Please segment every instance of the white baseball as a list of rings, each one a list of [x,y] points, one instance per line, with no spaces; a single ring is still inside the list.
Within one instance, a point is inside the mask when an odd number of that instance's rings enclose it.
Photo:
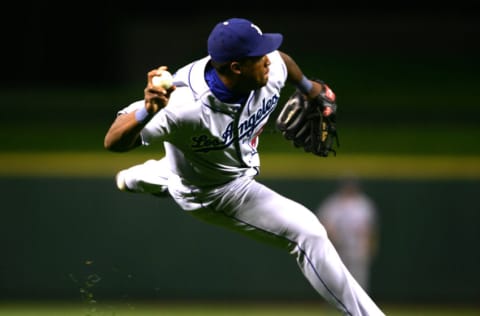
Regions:
[[[155,75],[157,76],[152,77],[152,85],[156,86],[157,87],[161,87],[165,89],[169,89],[173,84],[173,77],[169,71],[163,70],[160,75]]]

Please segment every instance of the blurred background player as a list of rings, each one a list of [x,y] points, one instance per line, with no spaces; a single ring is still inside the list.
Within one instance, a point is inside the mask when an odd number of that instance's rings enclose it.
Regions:
[[[378,243],[378,216],[376,206],[373,201],[363,190],[358,179],[350,176],[339,180],[338,189],[325,199],[319,206],[316,212],[317,216],[326,229],[331,240],[348,269],[364,289],[369,293],[370,287],[370,270],[372,261],[377,251]]]

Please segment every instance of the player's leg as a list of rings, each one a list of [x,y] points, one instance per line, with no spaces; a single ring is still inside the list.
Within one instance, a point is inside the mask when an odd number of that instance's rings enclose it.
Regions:
[[[363,257],[353,256],[349,256],[348,254],[344,256],[343,260],[345,264],[351,273],[357,281],[368,294],[369,291],[369,268],[368,259]]]
[[[167,188],[168,178],[170,172],[165,158],[158,160],[149,160],[144,163],[130,167],[130,168],[122,170],[116,174],[116,183],[119,190],[128,192],[143,193],[150,193],[159,196],[167,196],[168,192]]]
[[[367,294],[353,278],[341,260],[338,254],[327,237],[326,231],[312,212],[300,204],[277,193],[263,185],[253,181],[237,180],[217,191],[218,199],[212,200],[207,208],[194,211],[191,214],[213,224],[220,225],[244,233],[251,237],[274,243],[287,249],[295,257],[300,268],[305,276],[316,290],[329,302],[346,315],[384,315]]]

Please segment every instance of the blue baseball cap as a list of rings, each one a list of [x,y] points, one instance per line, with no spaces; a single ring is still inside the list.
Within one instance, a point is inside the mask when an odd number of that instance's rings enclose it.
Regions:
[[[248,20],[240,18],[232,18],[222,22],[218,23],[211,32],[208,38],[208,52],[213,61],[221,62],[225,62],[237,60],[247,57],[263,56],[279,48],[283,40],[283,35],[278,33],[263,33],[258,26]]]

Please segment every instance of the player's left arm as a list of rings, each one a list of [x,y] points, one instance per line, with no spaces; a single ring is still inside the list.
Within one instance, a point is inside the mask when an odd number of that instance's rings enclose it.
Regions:
[[[310,79],[306,77],[301,69],[291,56],[283,52],[279,51],[282,58],[285,63],[288,73],[287,82],[293,85],[299,89],[308,99],[313,101],[318,100],[319,96],[326,93],[331,89],[326,85],[314,80]],[[336,108],[332,106],[323,106],[322,114],[326,117],[330,115],[335,112]]]
[[[322,81],[317,79],[310,79],[305,76],[299,67],[291,57],[284,53],[280,53],[287,69],[287,82],[295,85],[297,89],[289,98],[280,111],[276,121],[277,127],[285,138],[293,143],[296,148],[301,147],[307,152],[311,152],[318,156],[327,157],[331,151],[336,155],[334,144],[339,145],[336,124],[336,110],[335,95],[331,89]]]

